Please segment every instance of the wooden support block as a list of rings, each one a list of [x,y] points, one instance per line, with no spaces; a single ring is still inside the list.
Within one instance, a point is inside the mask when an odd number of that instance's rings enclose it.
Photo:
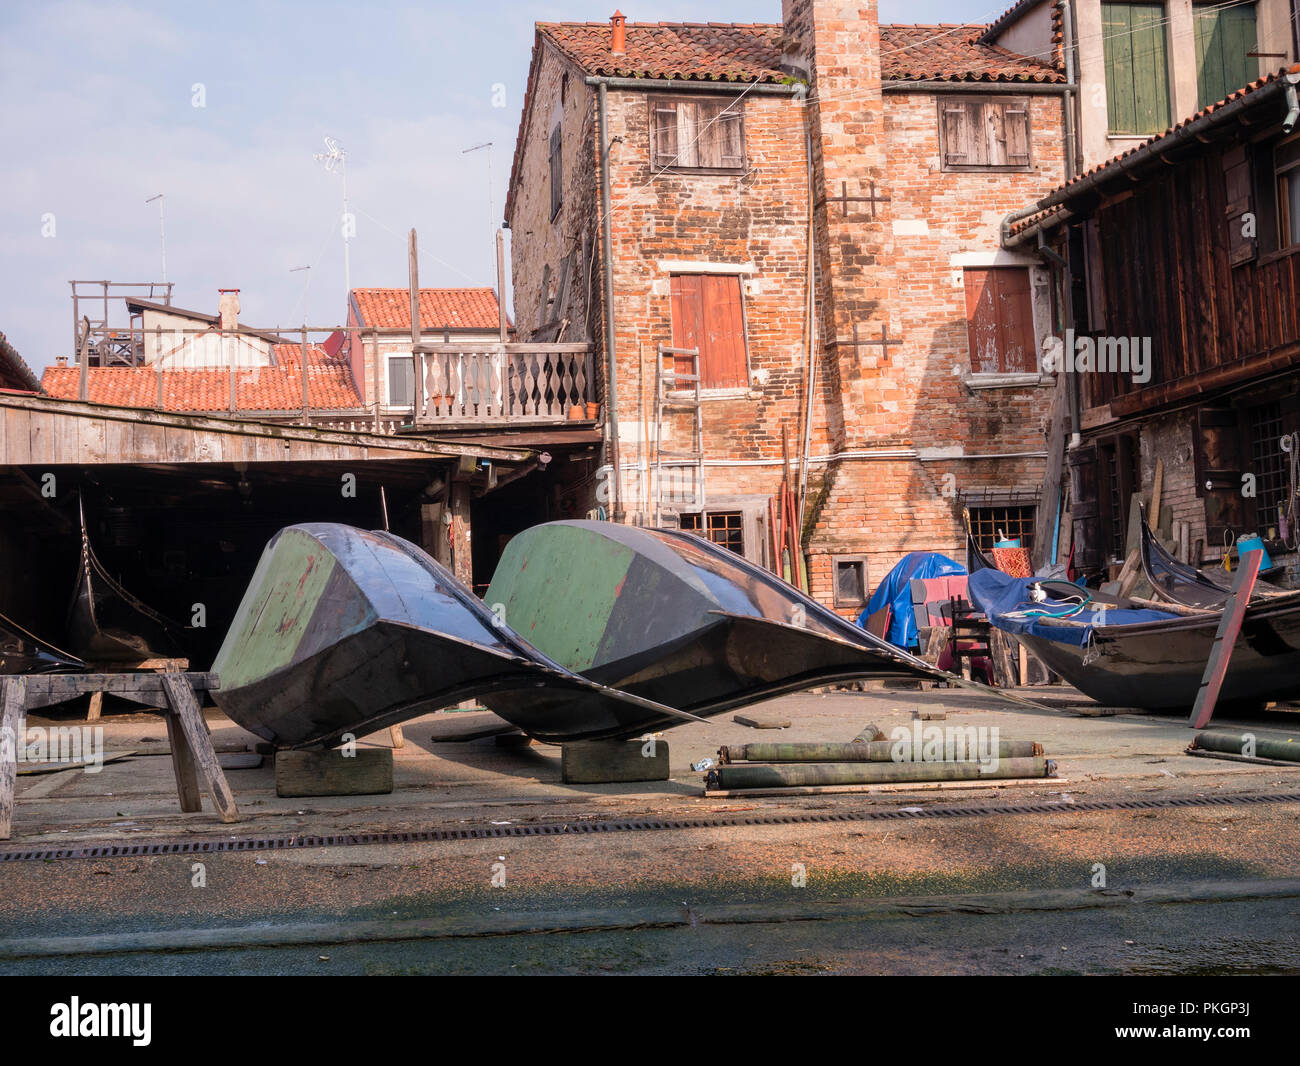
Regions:
[[[166,714],[166,722],[179,804],[182,812],[191,813],[201,811],[202,807],[197,768],[191,749],[178,718],[175,714]]]
[[[399,749],[405,746],[404,733],[401,725],[390,726],[390,737],[393,749]]]
[[[18,736],[25,716],[25,694],[26,678],[19,676],[7,676],[0,683],[0,839],[9,839],[11,833],[18,750],[18,744],[25,742],[25,737]]]
[[[999,687],[1014,687],[1022,683],[1016,649],[1019,645],[1010,635],[993,627],[990,631],[990,655],[993,661],[996,682]]]
[[[275,761],[276,792],[279,797],[305,797],[390,794],[393,790],[393,757],[391,748],[357,748],[349,756],[341,749],[309,751],[283,750],[278,752]]]
[[[91,692],[86,721],[91,722],[100,720],[102,712],[103,699],[104,695],[102,691]]]
[[[189,784],[183,785],[181,765],[186,756],[192,760],[194,771],[206,787],[223,822],[238,822],[239,815],[232,793],[217,759],[205,721],[187,675],[176,673],[156,675],[161,681],[172,712],[168,717],[174,762],[177,766],[178,791],[183,809],[187,811],[185,789]],[[174,718],[180,728],[174,730],[170,724]]]
[[[737,714],[733,716],[733,721],[738,724],[759,729],[779,729],[790,728],[792,724],[791,719],[768,713],[755,712],[744,714]]]
[[[576,742],[562,745],[562,781],[567,784],[589,784],[667,780],[669,776],[669,744],[662,740],[633,740],[629,741],[592,741]]]
[[[946,720],[947,716],[946,712],[942,711],[923,711],[917,710],[913,712],[913,719],[923,721],[939,721]]]

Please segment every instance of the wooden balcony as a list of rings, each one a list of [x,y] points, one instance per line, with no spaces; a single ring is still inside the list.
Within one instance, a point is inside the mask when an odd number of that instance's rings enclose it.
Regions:
[[[587,343],[478,343],[420,344],[414,350],[418,380],[423,384],[422,397],[417,396],[415,423],[420,428],[463,426],[551,424],[569,421],[571,409],[597,401],[592,346]],[[584,412],[583,421],[591,421]]]

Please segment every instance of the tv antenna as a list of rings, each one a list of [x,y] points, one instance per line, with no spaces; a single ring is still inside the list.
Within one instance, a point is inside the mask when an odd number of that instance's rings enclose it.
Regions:
[[[166,281],[166,263],[165,240],[164,209],[164,194],[160,193],[152,197],[148,198],[145,202],[147,204],[157,201],[159,205],[160,237],[162,261],[162,270],[161,279],[164,284]]]
[[[312,157],[317,161],[323,163],[327,172],[332,172],[337,168],[341,174],[343,193],[342,233],[344,244],[345,285],[347,293],[351,293],[350,276],[350,239],[355,227],[353,219],[349,211],[346,171],[346,151],[333,137],[325,136],[324,141],[327,151],[323,153],[317,153]]]

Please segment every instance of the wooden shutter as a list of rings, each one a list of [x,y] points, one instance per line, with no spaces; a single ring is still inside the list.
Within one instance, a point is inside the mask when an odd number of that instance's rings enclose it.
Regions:
[[[972,372],[977,373],[1015,373],[1036,371],[1037,363],[1029,272],[1026,268],[1007,268],[968,269],[964,272],[968,331]]]
[[[1220,406],[1205,406],[1197,411],[1195,450],[1196,491],[1205,501],[1207,545],[1223,546],[1225,533],[1231,532],[1235,536],[1245,531],[1246,517],[1242,492],[1243,457],[1245,453],[1242,430],[1236,409]]]
[[[1199,109],[1224,99],[1230,93],[1255,80],[1259,75],[1259,59],[1250,55],[1257,48],[1256,15],[1254,4],[1239,4],[1229,7],[1222,4],[1197,4],[1194,8],[1195,30],[1195,50]]]
[[[1109,132],[1139,134],[1163,132],[1170,124],[1169,74],[1163,5],[1158,3],[1102,3],[1101,8]]]
[[[672,346],[676,348],[700,348],[701,385],[706,388],[727,388],[744,387],[747,383],[747,357],[739,277],[726,275],[674,275],[671,282]],[[690,358],[678,358],[675,369],[680,373],[690,374]]]
[[[651,102],[653,130],[652,137],[652,165],[658,168],[662,168],[676,165],[678,139],[677,138],[677,107],[674,102],[658,103],[652,97]]]
[[[550,154],[549,158],[550,170],[550,216],[554,219],[563,201],[562,142],[562,127],[558,124],[550,135]]]
[[[658,168],[668,167],[709,170],[735,170],[744,168],[743,111],[736,100],[705,99],[651,100],[651,163]]]
[[[1029,103],[1025,98],[939,97],[943,170],[961,170],[973,168],[1026,169],[1031,165]]]
[[[1257,244],[1258,220],[1254,218],[1255,226],[1250,237],[1245,235],[1246,221],[1243,216],[1253,214],[1251,169],[1245,146],[1239,145],[1225,152],[1222,159],[1225,184],[1225,222],[1228,230],[1230,263],[1234,266],[1253,260],[1257,253]]]
[[[1067,460],[1070,474],[1070,512],[1073,529],[1073,564],[1076,570],[1097,570],[1104,562],[1101,528],[1099,499],[1098,452],[1094,442],[1069,451]]]

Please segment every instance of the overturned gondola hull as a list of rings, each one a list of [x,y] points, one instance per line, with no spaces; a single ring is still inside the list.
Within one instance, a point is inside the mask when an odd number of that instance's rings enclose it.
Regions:
[[[560,720],[573,711],[633,729],[636,722],[671,712],[629,695],[608,690],[549,661],[507,628],[449,573],[412,544],[389,534],[324,523],[289,527],[275,536],[264,553],[213,667],[221,681],[212,698],[233,721],[280,747],[332,746],[348,734],[360,736],[466,699],[490,696],[511,722]]]
[[[507,547],[484,601],[547,656],[593,681],[704,717],[794,691],[837,682],[864,679],[935,679],[947,676],[848,622],[768,572],[694,534],[591,521],[565,521],[535,526],[516,535]],[[677,723],[661,718],[646,719],[631,729],[574,707],[553,723],[529,722],[524,729],[541,737],[541,730],[570,739],[616,738]],[[511,714],[491,696],[483,701],[507,718]]]

